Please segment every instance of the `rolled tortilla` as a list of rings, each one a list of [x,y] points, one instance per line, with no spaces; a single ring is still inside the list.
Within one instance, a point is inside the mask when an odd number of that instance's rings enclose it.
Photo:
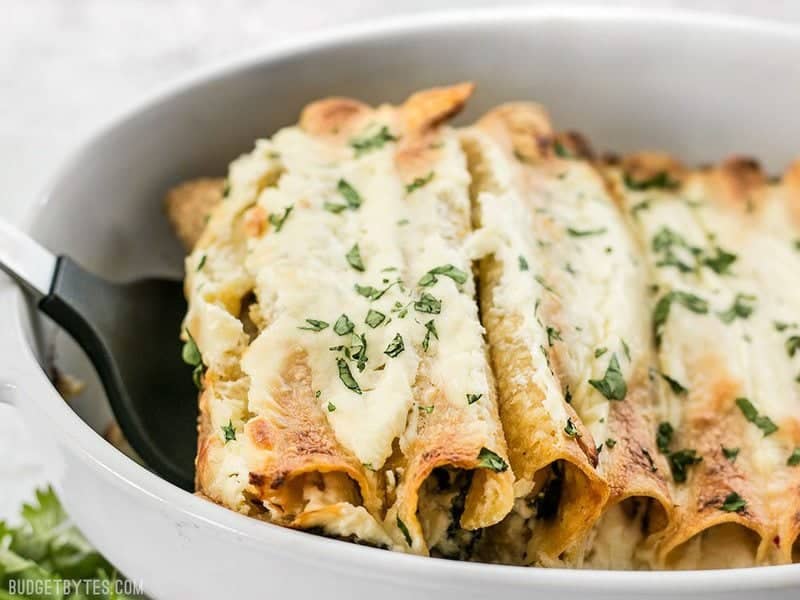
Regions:
[[[769,265],[783,244],[782,255],[789,257],[791,242],[774,238],[761,222],[772,209],[764,202],[764,178],[750,161],[732,160],[717,168],[690,172],[666,155],[642,154],[628,157],[619,166],[608,169],[611,183],[633,219],[653,276],[653,329],[659,353],[659,371],[665,385],[665,422],[660,426],[662,451],[672,465],[675,518],[657,541],[656,566],[678,568],[712,568],[755,565],[768,561],[773,534],[771,481],[776,473],[776,457],[785,462],[789,454],[783,423],[798,407],[785,349],[777,344],[773,323],[786,308],[778,291],[778,271]]]
[[[516,509],[503,526],[495,529],[490,559],[527,564],[580,564],[584,551],[583,541],[602,513],[613,488],[617,499],[646,480],[654,495],[664,498],[657,478],[630,459],[624,468],[613,467],[614,489],[598,469],[598,455],[627,456],[638,439],[639,417],[618,419],[618,412],[587,383],[591,379],[602,379],[610,361],[621,364],[626,378],[638,377],[623,354],[623,337],[628,335],[632,343],[641,346],[639,332],[628,334],[628,329],[636,329],[635,314],[622,314],[622,323],[612,323],[611,332],[594,331],[603,325],[602,317],[613,312],[601,297],[601,291],[613,284],[594,281],[598,273],[590,274],[592,234],[569,238],[566,231],[598,227],[598,223],[578,224],[583,218],[603,218],[602,228],[613,227],[609,243],[627,244],[624,229],[591,166],[555,155],[555,147],[578,154],[582,149],[581,141],[572,135],[557,139],[543,110],[532,104],[509,104],[493,110],[461,136],[470,158],[478,229],[473,242],[480,261],[480,302],[499,390],[500,412],[510,449],[511,464],[516,476]],[[601,454],[611,424],[628,422],[613,453]],[[596,206],[579,207],[575,200],[582,192],[601,196]],[[602,339],[606,356],[594,355],[599,346],[585,340]],[[581,287],[577,274],[582,270],[594,288]],[[584,300],[585,309],[573,311],[570,304]],[[641,430],[645,445],[653,435]],[[592,217],[582,213],[583,208],[597,213]]]
[[[456,134],[441,124],[462,107],[473,86],[466,84],[414,94],[402,107],[384,106],[374,109],[352,99],[333,98],[311,104],[304,110],[298,127],[286,128],[231,165],[227,197],[215,211],[187,264],[187,291],[191,303],[185,326],[203,359],[198,489],[211,499],[245,512],[262,511],[265,518],[295,527],[313,528],[344,538],[367,536],[366,542],[424,554],[438,544],[440,554],[469,552],[470,535],[458,532],[477,530],[499,521],[511,509],[513,480],[496,405],[495,392],[474,300],[474,285],[463,241],[469,231],[468,176]]]

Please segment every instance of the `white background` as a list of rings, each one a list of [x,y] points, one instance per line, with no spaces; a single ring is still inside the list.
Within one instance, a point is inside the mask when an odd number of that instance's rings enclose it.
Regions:
[[[409,0],[399,1],[359,0],[228,0],[202,2],[193,0],[0,0],[0,216],[17,222],[60,161],[84,136],[118,111],[173,78],[206,63],[254,50],[294,34],[372,18],[457,7],[473,7],[536,3],[489,0]],[[21,500],[31,496],[34,486],[44,481],[44,472],[36,451],[35,432],[23,425],[12,409],[0,405],[0,518],[15,515]],[[800,22],[800,0],[772,0],[640,1],[612,2],[619,5],[725,12]],[[593,5],[613,3],[583,1]]]

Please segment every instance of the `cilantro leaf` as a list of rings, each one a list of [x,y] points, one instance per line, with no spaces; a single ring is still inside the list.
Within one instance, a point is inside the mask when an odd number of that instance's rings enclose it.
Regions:
[[[605,397],[610,400],[623,400],[627,393],[627,385],[620,368],[616,353],[613,353],[603,379],[591,379],[587,382],[600,392]]]

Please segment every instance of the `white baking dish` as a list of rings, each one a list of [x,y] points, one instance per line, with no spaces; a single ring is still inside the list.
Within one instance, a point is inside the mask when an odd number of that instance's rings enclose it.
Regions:
[[[61,171],[33,211],[27,226],[51,250],[67,252],[98,274],[123,279],[143,274],[179,273],[181,253],[161,214],[161,195],[171,183],[203,174],[221,174],[231,158],[250,148],[253,140],[295,120],[300,106],[314,98],[335,94],[355,95],[367,101],[398,100],[417,88],[469,79],[479,85],[464,121],[502,100],[535,99],[549,106],[558,125],[581,130],[600,147],[622,151],[652,147],[667,149],[689,161],[712,161],[732,152],[753,152],[772,170],[781,169],[800,149],[800,28],[713,16],[561,8],[448,14],[362,26],[297,41],[191,77],[137,106],[89,141]],[[524,569],[411,557],[330,540],[247,519],[175,488],[122,455],[99,436],[110,415],[86,360],[63,335],[57,337],[58,364],[89,381],[89,391],[71,407],[60,398],[44,374],[53,335],[29,310],[21,294],[9,284],[0,284],[0,398],[21,408],[51,461],[53,482],[72,516],[91,539],[115,564],[157,598],[393,598],[428,597],[461,599],[474,597],[623,599],[667,597],[736,599],[794,597],[800,593],[800,565],[729,571],[635,573]]]

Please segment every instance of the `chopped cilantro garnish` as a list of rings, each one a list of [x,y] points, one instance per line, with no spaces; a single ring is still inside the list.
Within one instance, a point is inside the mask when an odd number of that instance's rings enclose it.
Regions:
[[[605,397],[610,400],[623,400],[627,393],[627,386],[620,367],[616,354],[613,353],[603,379],[597,380],[592,378],[587,382],[600,392]]]
[[[571,418],[568,417],[564,429],[566,435],[571,438],[575,438],[580,437],[580,433]]]
[[[418,177],[413,180],[410,184],[406,185],[406,192],[411,193],[420,188],[424,186],[428,183],[433,179],[435,174],[432,170],[426,176],[422,177]]]
[[[202,389],[202,379],[205,372],[206,368],[202,360],[202,356],[198,347],[194,339],[188,329],[186,331],[187,339],[182,349],[182,358],[185,363],[194,367],[192,375],[193,381],[198,389]]]
[[[670,388],[674,394],[679,395],[684,395],[688,393],[688,389],[675,379],[671,377],[665,373],[661,372],[660,375],[664,381],[668,383]]]
[[[678,303],[694,313],[701,314],[706,314],[708,311],[708,303],[706,300],[687,292],[673,290],[664,295],[657,303],[654,309],[653,316],[653,326],[656,345],[659,347],[663,333],[663,330],[669,316],[670,310],[673,303]]]
[[[496,472],[505,472],[509,467],[507,462],[497,454],[489,449],[483,447],[479,452],[477,459],[479,467],[487,468]]]
[[[393,358],[398,356],[404,349],[404,344],[402,336],[398,332],[383,353]]]
[[[720,507],[720,509],[726,512],[742,512],[746,507],[747,503],[745,499],[736,492],[731,492],[726,497]]]
[[[270,224],[274,227],[276,233],[280,232],[293,209],[293,204],[285,208],[282,215],[275,213],[269,215],[268,220]]]
[[[227,198],[229,195],[231,190],[231,186],[229,181],[227,178],[224,180],[222,194],[223,198]]]
[[[606,447],[609,449],[613,449],[617,443],[615,439],[611,438],[607,438],[605,442]]]
[[[778,430],[777,425],[768,417],[764,415],[760,415],[755,407],[749,399],[744,397],[738,397],[735,402],[747,420],[755,425],[762,430],[764,436],[770,435]]]
[[[787,460],[787,466],[795,466],[800,465],[800,447],[795,447],[790,455]]]
[[[438,333],[436,329],[434,320],[432,319],[425,323],[426,332],[422,344],[422,346],[425,352],[427,352],[429,348],[431,339],[438,339]]]
[[[595,349],[594,354],[594,358],[598,358],[607,353],[608,349],[607,347],[599,347]]]
[[[203,254],[196,268],[197,273],[198,272],[203,269],[204,265],[206,264],[207,256],[206,254]]]
[[[668,460],[674,481],[678,483],[682,483],[686,481],[687,477],[687,471],[689,467],[702,461],[702,457],[698,456],[694,449],[682,449],[668,454]]]
[[[607,228],[603,227],[594,229],[581,230],[570,227],[567,230],[568,234],[573,237],[585,237],[599,235],[603,234],[607,232]]]
[[[429,271],[419,280],[418,285],[422,287],[426,287],[434,285],[438,281],[437,274],[451,278],[456,284],[464,284],[467,279],[467,274],[463,271],[451,264],[445,264],[434,268]]]
[[[733,303],[729,309],[723,312],[718,313],[719,318],[725,323],[728,324],[732,322],[737,318],[746,319],[751,315],[755,307],[752,305],[756,300],[755,296],[740,293],[736,295]]]
[[[342,314],[337,320],[334,325],[333,329],[335,333],[341,336],[349,334],[353,332],[355,328],[354,324],[346,314]]]
[[[329,326],[329,323],[320,320],[312,319],[305,319],[307,325],[305,326],[298,327],[298,329],[312,331],[317,332],[321,331],[325,329]]]
[[[359,208],[362,203],[362,199],[358,191],[348,182],[344,179],[340,179],[337,183],[337,190],[345,200],[349,208],[354,210]]]
[[[327,408],[328,412],[333,412],[336,410],[336,406],[331,402],[328,402],[327,404]]]
[[[414,308],[419,312],[430,314],[439,314],[441,311],[442,302],[432,295],[426,292],[425,291],[415,303],[414,301]]]
[[[421,405],[417,408],[421,411],[419,412],[423,412],[427,414],[431,414],[434,411],[435,407],[434,405],[426,406],[421,406]]]
[[[337,204],[326,201],[323,205],[323,209],[334,214],[339,214],[349,207],[345,204]]]
[[[669,173],[665,171],[661,171],[646,179],[634,179],[632,175],[626,172],[624,173],[623,178],[624,183],[627,188],[636,191],[643,191],[654,188],[673,189],[679,187],[680,183],[670,177]]]
[[[796,353],[800,350],[800,336],[790,336],[786,341],[785,345],[787,353],[790,357],[794,357]]]
[[[350,368],[345,359],[341,358],[337,358],[337,363],[339,378],[346,387],[358,394],[362,393],[361,389],[352,374]]]
[[[482,393],[474,394],[472,394],[468,393],[467,395],[466,393],[466,398],[469,405],[470,405],[480,400],[480,399],[483,395]]]
[[[729,274],[730,267],[738,258],[736,254],[730,253],[716,246],[715,250],[716,254],[712,256],[706,256],[703,260],[703,264],[711,269],[718,274],[722,275]]]
[[[552,347],[553,345],[553,340],[562,341],[560,330],[550,326],[547,326],[546,329],[548,341],[548,345]]]
[[[387,126],[383,125],[375,134],[352,139],[349,144],[355,151],[356,158],[373,150],[380,149],[388,142],[396,141],[398,138],[391,134]]]
[[[521,271],[527,271],[529,270],[529,266],[527,261],[525,257],[521,255],[518,258],[518,263],[520,272]]]
[[[656,443],[660,452],[664,454],[668,454],[670,445],[674,434],[674,427],[668,422],[661,422],[658,426],[656,437]]]
[[[355,244],[347,253],[345,256],[348,263],[353,268],[358,271],[363,272],[365,269],[360,253],[358,244]]]
[[[738,455],[740,451],[740,447],[729,448],[722,446],[721,449],[724,457],[732,463],[735,462]]]
[[[395,285],[397,285],[401,283],[400,279],[398,279],[386,285],[387,286],[380,290],[372,286],[364,286],[357,284],[354,285],[355,290],[358,294],[367,298],[372,301],[380,299],[385,293]]]
[[[573,158],[572,154],[566,146],[559,140],[555,140],[553,146],[555,153],[558,157],[568,159]]]
[[[225,443],[236,440],[236,432],[231,419],[228,424],[223,426],[222,428],[224,436]]]
[[[375,328],[382,324],[386,318],[385,314],[375,310],[369,309],[364,322],[372,328]]]
[[[403,535],[406,542],[408,546],[412,546],[412,539],[408,529],[404,522],[397,516],[396,521],[397,525]]]
[[[625,357],[627,358],[628,362],[631,362],[631,355],[630,350],[628,345],[624,339],[621,339],[621,343]]]

